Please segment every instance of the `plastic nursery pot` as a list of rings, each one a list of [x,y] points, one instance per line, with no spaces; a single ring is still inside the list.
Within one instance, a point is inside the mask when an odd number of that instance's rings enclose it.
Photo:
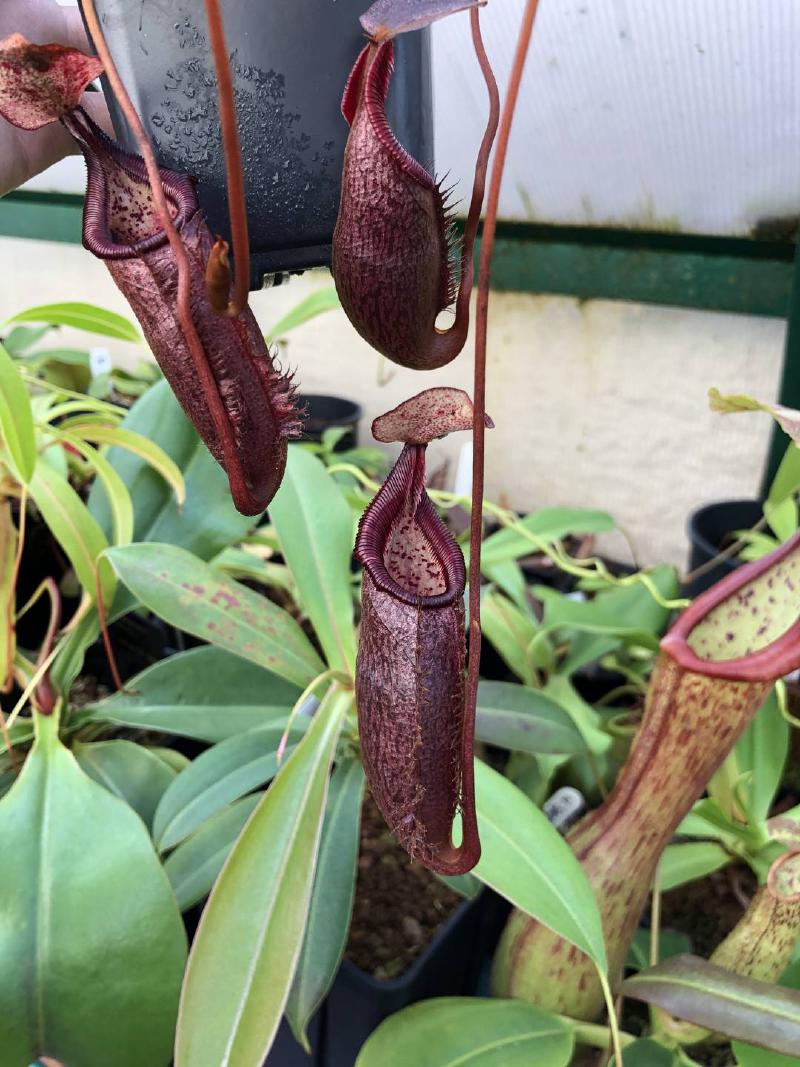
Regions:
[[[260,0],[225,0],[222,4],[228,50],[232,60],[244,162],[252,260],[251,288],[259,288],[265,275],[329,264],[332,235],[338,209],[339,185],[348,127],[339,110],[346,79],[364,42],[359,20],[369,0],[294,0],[290,3],[264,3]],[[105,35],[124,82],[154,142],[159,163],[197,178],[199,198],[213,232],[228,233],[225,178],[213,61],[208,48],[203,0],[95,0]],[[429,30],[403,35],[396,43],[397,67],[389,103],[390,123],[399,140],[424,166],[433,167],[432,97]],[[136,148],[112,100],[112,114],[118,136],[131,150]]]
[[[718,555],[736,531],[751,528],[761,519],[763,513],[761,502],[749,499],[724,501],[704,505],[692,512],[688,519],[687,530],[690,546],[688,569],[692,572]],[[691,597],[697,596],[740,566],[742,562],[736,558],[722,561],[713,568],[685,587],[684,593]]]
[[[308,1032],[313,1054],[307,1055],[294,1040],[285,1022],[281,1024],[276,1041],[264,1067],[353,1067],[360,1049],[373,1030],[388,1016],[415,1002],[432,997],[475,994],[478,990],[482,971],[501,929],[504,914],[498,915],[491,899],[494,895],[484,890],[473,900],[463,902],[442,926],[423,952],[403,975],[393,980],[377,980],[347,960],[343,961],[328,997],[312,1021]]]
[[[316,394],[301,394],[298,398],[298,405],[306,407],[307,415],[304,421],[304,439],[314,442],[320,442],[325,431],[332,428],[346,428],[347,431],[336,444],[334,451],[344,451],[356,446],[358,439],[358,427],[363,414],[362,406],[353,401],[332,395]]]
[[[484,940],[481,936],[486,894],[481,893],[476,899],[462,903],[444,924],[422,954],[402,976],[392,980],[375,979],[348,961],[344,961],[325,1006],[325,1019],[322,1032],[323,1042],[317,1067],[353,1067],[359,1050],[369,1035],[389,1015],[415,1002],[437,996],[467,995],[476,991],[483,961]]]

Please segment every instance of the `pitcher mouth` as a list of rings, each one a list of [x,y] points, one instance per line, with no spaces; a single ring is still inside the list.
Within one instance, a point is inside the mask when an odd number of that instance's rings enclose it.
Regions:
[[[159,223],[156,230],[136,241],[122,242],[115,237],[109,219],[109,171],[114,170],[136,186],[149,198],[150,185],[145,165],[141,158],[120,148],[91,118],[81,107],[61,117],[62,123],[79,144],[87,166],[87,186],[82,234],[84,246],[99,258],[117,260],[135,258],[168,244],[167,234]],[[159,167],[162,186],[173,214],[173,222],[179,231],[198,210],[199,206],[193,184],[190,177]]]
[[[742,682],[772,682],[800,667],[800,531],[790,540],[762,559],[740,567],[695,600],[679,617],[661,643],[661,649],[683,668],[706,676]],[[730,646],[731,655],[725,656],[726,646]]]
[[[453,603],[463,596],[466,583],[466,569],[461,551],[437,513],[424,488],[425,468],[425,445],[407,445],[386,481],[362,517],[356,542],[355,553],[378,589],[397,600],[410,606],[425,609],[443,607]],[[402,521],[411,518],[419,529],[438,566],[437,578],[444,587],[442,591],[427,595],[415,592],[400,582],[390,571],[386,561],[391,535]]]

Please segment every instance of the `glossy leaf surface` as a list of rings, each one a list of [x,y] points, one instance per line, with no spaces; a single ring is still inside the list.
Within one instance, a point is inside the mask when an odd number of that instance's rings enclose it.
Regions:
[[[142,344],[142,338],[138,329],[129,319],[112,311],[84,302],[65,302],[29,308],[10,317],[5,323],[23,323],[34,322],[57,326],[66,326],[111,338]]]
[[[482,842],[482,855],[474,874],[524,911],[561,935],[589,955],[599,967],[605,969],[605,951],[599,915],[594,897],[583,870],[569,847],[540,810],[512,783],[477,759],[475,765],[477,810]]]
[[[4,346],[0,343],[0,433],[15,477],[25,485],[29,482],[36,464],[36,448],[32,410],[27,390],[11,357]]]
[[[284,732],[285,723],[263,727],[227,739],[198,756],[173,782],[162,798],[154,819],[154,838],[161,852],[173,847],[192,833],[209,818],[225,808],[229,804],[272,779],[278,770],[277,750]],[[293,737],[297,737],[299,729],[293,729]]]
[[[334,689],[323,700],[308,732],[269,790],[238,840],[209,899],[192,949],[182,995],[175,1058],[176,1067],[260,1067],[271,1045],[287,1000],[303,939],[328,785],[328,772],[344,716],[353,698]]]
[[[569,535],[607,532],[615,528],[615,522],[608,512],[587,509],[554,507],[540,509],[521,518],[518,523],[529,533],[544,542],[553,543],[561,540]],[[537,549],[535,542],[512,528],[502,528],[485,539],[482,552],[482,564],[490,566],[535,553]]]
[[[572,1057],[574,1046],[573,1032],[565,1021],[519,1001],[453,997],[432,999],[411,1006],[391,1016],[370,1036],[357,1058],[356,1067],[405,1067],[412,1063],[417,1067],[532,1067],[567,1067]]]
[[[565,710],[538,690],[511,683],[492,681],[483,681],[479,684],[476,727],[476,737],[480,740],[511,750],[531,753],[574,754],[586,752],[586,745],[580,732]]]
[[[658,870],[658,881],[661,891],[665,892],[705,876],[731,862],[733,856],[720,845],[713,841],[683,842],[668,846],[662,855]]]
[[[681,1019],[740,1040],[793,1056],[800,1056],[800,993],[780,986],[776,986],[735,975],[698,957],[683,954],[624,981],[622,988],[623,994],[663,1009]]]
[[[351,560],[353,548],[353,517],[348,503],[320,460],[301,448],[291,446],[282,485],[270,506],[269,513],[280,541],[282,553],[295,579],[302,604],[310,619],[330,667],[352,674],[355,669],[356,642],[353,624],[353,601],[351,589]]]
[[[345,949],[352,911],[357,870],[361,808],[365,779],[361,763],[356,759],[339,764],[332,775],[321,839],[314,885],[303,946],[286,1008],[287,1017],[298,1041],[307,1046],[306,1030],[309,1021],[327,994],[334,980]]]
[[[136,503],[134,540],[162,542],[179,545],[204,560],[209,560],[229,544],[240,540],[253,527],[253,520],[238,513],[231,501],[227,478],[201,441],[196,431],[184,414],[165,380],[153,386],[132,408],[119,428],[124,433],[133,433],[157,445],[182,473],[185,492],[185,503],[181,506],[170,484],[151,462],[151,457],[141,455],[130,447],[110,447],[107,457],[124,481]],[[89,509],[106,532],[110,531],[110,517],[107,504],[102,491],[93,487],[89,497]]]
[[[200,829],[175,849],[166,859],[164,868],[173,888],[179,907],[184,911],[201,901],[210,891],[238,837],[255,808],[263,797],[263,793],[255,793],[237,801],[205,822]]]
[[[39,462],[30,483],[30,493],[50,530],[63,549],[75,571],[82,586],[94,598],[96,589],[96,568],[98,557],[109,546],[104,534],[76,491],[46,463]],[[106,568],[101,568],[105,598],[109,601],[114,578],[108,574]]]
[[[39,737],[14,787],[0,803],[0,846],[3,856],[3,888],[0,916],[0,1066],[23,1067],[43,1053],[61,1062],[88,1067],[166,1067],[170,1059],[181,977],[186,957],[185,935],[173,895],[141,820],[123,802],[89,779],[57,738],[54,720],[39,721]]]
[[[151,666],[130,680],[126,689],[80,711],[89,719],[149,730],[160,731],[214,743],[269,723],[284,722],[300,693],[300,689],[276,675],[229,652],[210,646],[203,646],[172,656]]]
[[[109,740],[76,745],[73,751],[80,767],[88,776],[127,803],[141,818],[150,830],[156,809],[162,796],[174,779],[176,772],[148,748],[127,740]]]
[[[172,625],[265,668],[304,688],[324,670],[324,666],[300,627],[289,614],[239,583],[218,576],[209,565],[174,545],[143,543],[110,550],[106,557],[122,581],[140,602]]]

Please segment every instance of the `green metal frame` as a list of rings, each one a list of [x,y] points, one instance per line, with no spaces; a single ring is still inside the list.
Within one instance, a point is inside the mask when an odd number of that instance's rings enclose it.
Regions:
[[[619,300],[783,318],[789,322],[779,401],[789,406],[800,407],[800,262],[793,241],[707,237],[685,234],[529,224],[501,223],[498,227],[492,277],[497,290],[573,296],[583,300],[600,299]],[[82,196],[18,191],[0,199],[0,235],[72,243],[81,242]],[[776,427],[766,465],[764,486],[769,484],[789,439]]]

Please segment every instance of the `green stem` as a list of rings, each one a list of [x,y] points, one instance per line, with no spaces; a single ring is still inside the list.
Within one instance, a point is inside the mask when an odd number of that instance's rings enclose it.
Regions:
[[[602,990],[608,1016],[609,1027],[615,1062],[615,1067],[624,1067],[622,1052],[622,1041],[613,997],[606,972],[598,966],[597,971]]]
[[[566,1016],[558,1017],[574,1026],[574,1035],[576,1043],[603,1050],[607,1049],[612,1042],[611,1028],[597,1024],[581,1023],[577,1024]],[[638,1039],[633,1035],[620,1031],[619,1036],[620,1045],[623,1049]]]

